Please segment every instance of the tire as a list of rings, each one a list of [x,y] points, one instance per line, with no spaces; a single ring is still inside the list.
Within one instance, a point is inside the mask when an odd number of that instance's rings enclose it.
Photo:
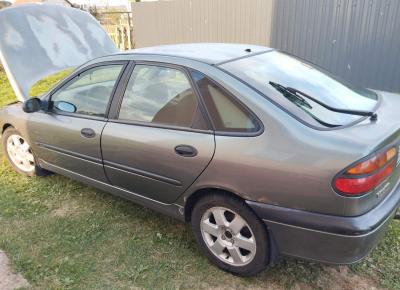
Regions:
[[[253,276],[267,268],[270,257],[270,252],[268,234],[265,226],[260,220],[247,206],[244,201],[229,195],[219,194],[211,194],[199,200],[194,207],[191,217],[192,228],[198,243],[201,249],[210,261],[218,267],[223,270],[239,276]]]
[[[19,131],[12,127],[8,127],[4,132],[2,138],[3,151],[14,170],[23,175],[31,177],[36,176],[45,176],[51,173],[39,167],[33,152],[32,151],[29,144]],[[24,155],[22,158],[20,155]],[[24,161],[22,164],[22,159]]]

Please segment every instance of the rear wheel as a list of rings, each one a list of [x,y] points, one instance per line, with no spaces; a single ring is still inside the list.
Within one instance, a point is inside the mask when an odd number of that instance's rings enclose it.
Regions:
[[[10,163],[15,170],[20,173],[27,176],[42,175],[48,174],[48,172],[40,168],[37,164],[33,153],[30,145],[26,139],[14,128],[10,127],[4,133],[2,139],[4,153],[5,153]]]
[[[216,265],[223,270],[242,276],[251,276],[256,274],[263,270],[267,267],[269,259],[269,246],[267,233],[264,225],[247,206],[243,201],[227,195],[214,194],[201,199],[195,206],[192,213],[192,227],[200,247],[208,258]]]

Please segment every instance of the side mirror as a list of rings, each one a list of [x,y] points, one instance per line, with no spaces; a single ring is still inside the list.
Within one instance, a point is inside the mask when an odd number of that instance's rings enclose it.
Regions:
[[[41,110],[42,102],[39,98],[33,98],[26,100],[23,104],[23,111],[27,113],[33,113],[38,111]]]
[[[77,107],[74,105],[68,102],[62,101],[56,101],[58,102],[54,102],[53,107],[58,110],[63,112],[70,113],[75,113],[77,111]]]

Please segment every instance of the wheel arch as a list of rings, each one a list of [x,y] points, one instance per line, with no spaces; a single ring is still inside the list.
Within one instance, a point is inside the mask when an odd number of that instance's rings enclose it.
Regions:
[[[241,200],[246,200],[239,194],[234,192],[234,191],[217,187],[205,187],[194,191],[194,192],[189,195],[185,197],[184,210],[184,218],[185,222],[190,222],[191,218],[191,214],[194,207],[197,202],[201,199],[208,195],[215,194],[227,195],[228,196],[234,197]]]
[[[5,131],[6,130],[11,127],[14,128],[14,126],[10,123],[7,123],[3,124],[1,133],[2,135]]]
[[[242,201],[246,201],[246,197],[234,191],[233,190],[210,186],[196,190],[189,195],[185,197],[184,212],[184,218],[185,222],[191,222],[191,215],[195,205],[198,201],[208,195],[217,194],[233,197],[237,199]],[[275,239],[274,234],[265,223],[264,225],[266,230],[268,234],[269,245],[270,257],[268,265],[273,265],[279,262],[282,258],[281,254],[280,254],[278,245]],[[248,209],[254,213],[257,217],[257,215],[252,208],[248,206]]]

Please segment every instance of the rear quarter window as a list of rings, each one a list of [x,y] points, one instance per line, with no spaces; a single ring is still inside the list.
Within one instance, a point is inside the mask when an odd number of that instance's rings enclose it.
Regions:
[[[200,92],[212,121],[214,128],[217,132],[236,133],[251,133],[258,132],[261,128],[258,121],[254,115],[231,95],[222,87],[211,80],[203,74],[193,70],[192,76]]]

